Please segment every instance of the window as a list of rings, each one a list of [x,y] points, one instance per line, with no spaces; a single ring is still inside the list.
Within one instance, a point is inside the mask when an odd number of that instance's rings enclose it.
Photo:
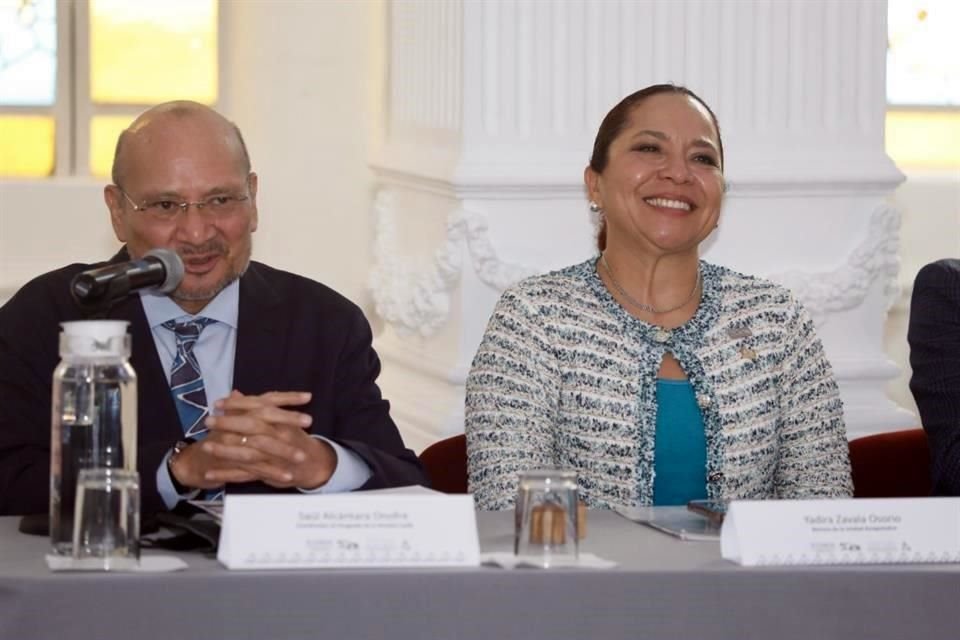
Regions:
[[[888,29],[886,148],[897,164],[905,168],[932,169],[960,169],[960,37],[960,3],[955,0],[889,0]]]
[[[216,0],[0,0],[0,176],[37,177],[77,175],[108,175],[117,136],[141,110],[155,103],[182,98],[215,105],[218,97],[218,4]]]
[[[39,0],[31,3],[8,0],[0,0],[0,174],[13,175],[50,175],[55,169],[55,125],[52,113],[56,95],[56,67],[57,45],[56,13],[54,0]]]

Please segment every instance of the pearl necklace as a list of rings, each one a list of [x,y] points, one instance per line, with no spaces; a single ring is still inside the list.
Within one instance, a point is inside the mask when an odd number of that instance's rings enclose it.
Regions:
[[[698,267],[697,277],[693,288],[687,298],[679,304],[669,309],[657,309],[650,305],[638,301],[628,294],[623,287],[619,284],[614,276],[613,272],[606,260],[605,256],[602,252],[600,258],[603,267],[607,272],[611,282],[618,293],[628,302],[637,308],[648,313],[660,315],[675,311],[687,305],[694,297],[700,287],[702,276]]]

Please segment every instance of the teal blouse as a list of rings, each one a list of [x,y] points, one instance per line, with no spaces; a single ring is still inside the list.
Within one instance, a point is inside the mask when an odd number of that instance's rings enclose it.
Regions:
[[[692,386],[687,380],[657,379],[657,413],[654,455],[654,481],[653,502],[654,506],[675,505],[685,505],[689,500],[706,498],[706,443],[704,423]]]

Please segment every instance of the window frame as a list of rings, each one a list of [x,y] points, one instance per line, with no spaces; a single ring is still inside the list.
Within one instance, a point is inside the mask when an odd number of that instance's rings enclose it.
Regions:
[[[54,125],[54,160],[52,173],[44,176],[22,176],[0,175],[0,181],[21,180],[49,181],[61,178],[94,178],[90,161],[91,145],[91,127],[94,116],[137,115],[151,105],[143,103],[122,103],[96,104],[91,100],[90,85],[90,0],[55,0],[56,14],[56,53],[55,96],[52,106],[40,106],[0,105],[0,115],[36,115],[52,117]],[[217,99],[210,106],[215,109],[221,108],[224,101],[224,54],[225,14],[230,4],[215,0],[217,11],[216,27],[217,39]]]

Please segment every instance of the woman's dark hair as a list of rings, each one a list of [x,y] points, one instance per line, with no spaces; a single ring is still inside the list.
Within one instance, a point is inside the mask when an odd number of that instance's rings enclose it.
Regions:
[[[609,111],[602,121],[595,140],[589,165],[593,171],[599,174],[607,167],[609,149],[612,143],[629,124],[631,114],[634,108],[651,96],[667,93],[679,94],[693,99],[706,109],[717,132],[721,171],[724,163],[723,145],[718,120],[709,105],[691,90],[683,86],[671,84],[657,84],[646,87],[627,96]],[[602,219],[597,239],[597,244],[600,251],[604,250],[606,243],[606,226]]]

